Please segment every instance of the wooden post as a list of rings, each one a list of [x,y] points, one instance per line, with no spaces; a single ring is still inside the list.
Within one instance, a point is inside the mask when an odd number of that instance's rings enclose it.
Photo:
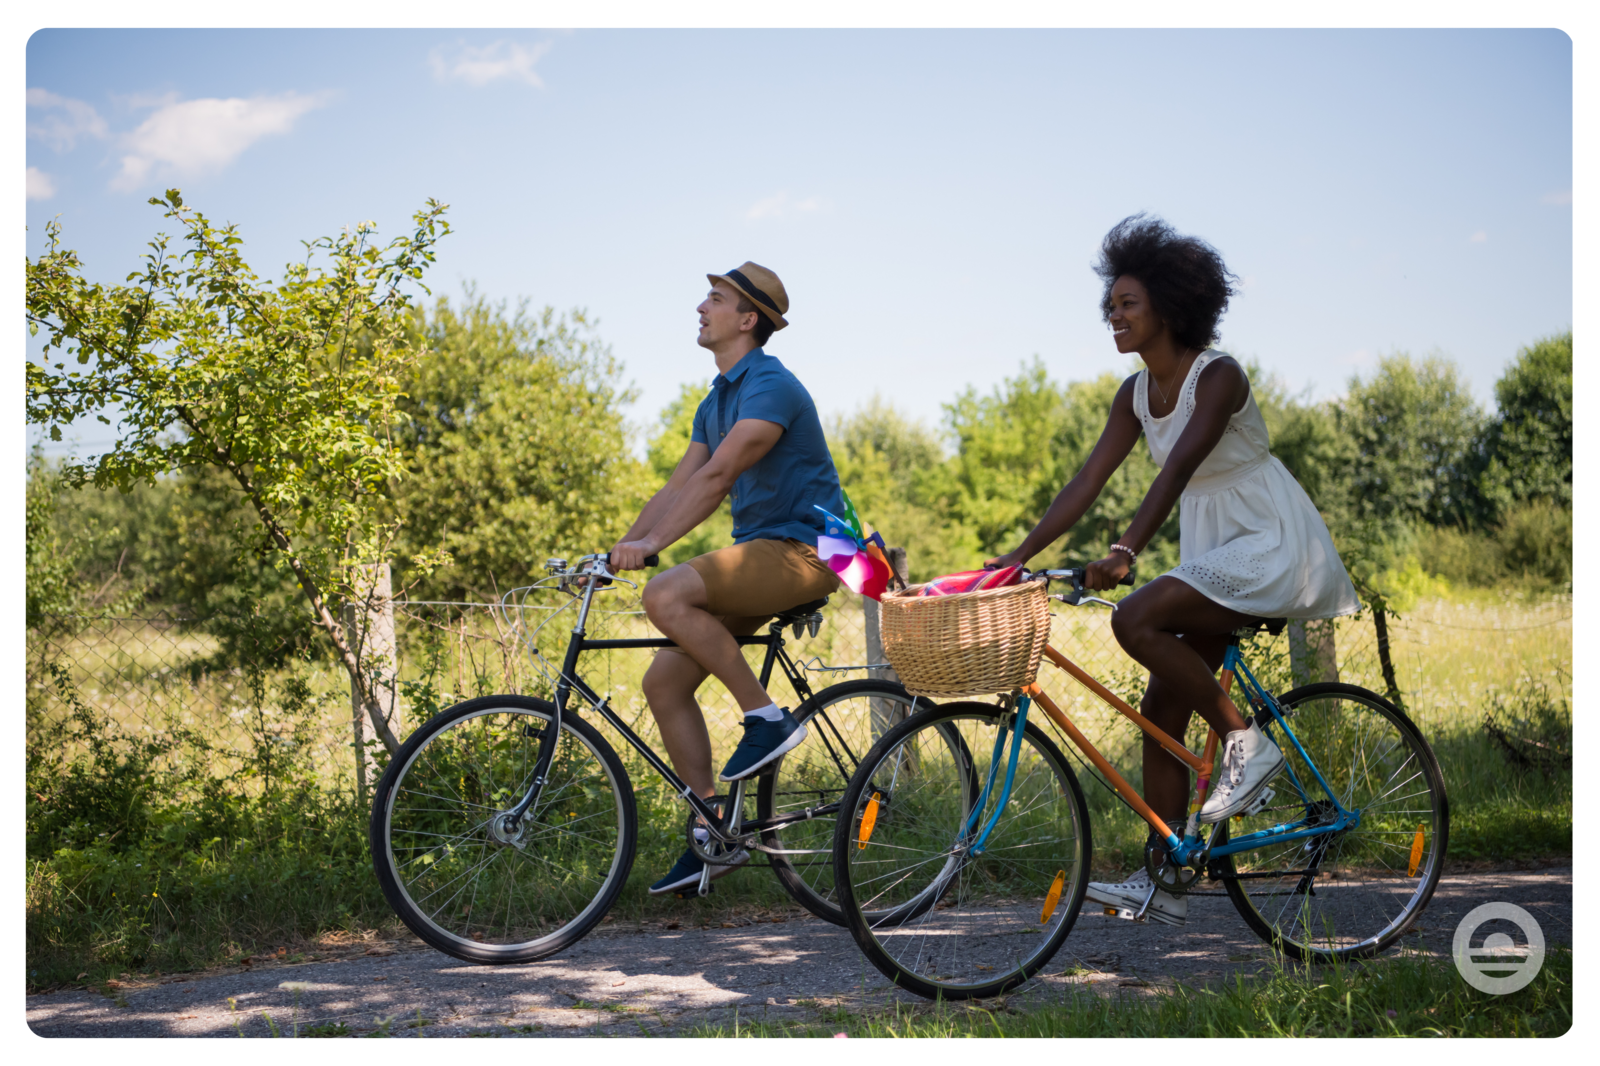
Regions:
[[[1291,620],[1288,627],[1289,647],[1292,679],[1295,686],[1327,681],[1334,682],[1340,680],[1336,656],[1334,619],[1313,620]]]
[[[879,602],[863,597],[867,663],[885,662],[881,638]],[[870,702],[872,739],[874,743],[901,719],[903,707],[874,697]],[[888,548],[886,554],[891,567],[902,582],[908,580],[905,548]],[[897,675],[891,667],[869,670],[869,677],[876,680],[898,681]]]
[[[391,731],[398,732],[397,665],[395,621],[390,568],[387,563],[358,566],[355,570],[358,599],[343,605],[343,621],[357,659],[371,683]],[[351,704],[357,790],[362,804],[366,803],[376,782],[377,772],[375,749],[379,740],[356,687],[352,683]]]
[[[1391,654],[1389,633],[1387,623],[1387,611],[1382,604],[1373,604],[1374,623],[1377,639],[1377,648],[1388,699],[1403,711],[1405,707],[1401,691],[1398,685]]]

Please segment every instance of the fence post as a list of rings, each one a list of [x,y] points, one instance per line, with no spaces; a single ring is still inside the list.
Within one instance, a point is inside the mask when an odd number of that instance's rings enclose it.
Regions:
[[[1334,621],[1330,619],[1320,620],[1291,620],[1288,629],[1291,674],[1295,686],[1318,682],[1340,680],[1336,655]]]
[[[1398,685],[1391,654],[1390,643],[1387,621],[1387,612],[1382,602],[1373,604],[1373,611],[1379,660],[1389,700],[1403,711],[1405,707],[1401,691]]]
[[[398,730],[397,667],[395,618],[389,563],[362,564],[354,568],[357,598],[343,605],[343,620],[358,662],[372,681],[373,690],[380,703],[384,718],[392,730]],[[378,740],[356,686],[351,684],[351,706],[357,790],[360,804],[366,803],[376,782],[377,772],[375,750]]]
[[[871,598],[863,597],[867,663],[884,662],[880,625],[880,604]],[[874,743],[899,721],[900,707],[881,698],[870,699],[871,732]],[[908,581],[906,549],[896,547],[887,549],[886,555],[892,568],[901,581]],[[869,678],[897,682],[899,677],[891,667],[869,670]]]

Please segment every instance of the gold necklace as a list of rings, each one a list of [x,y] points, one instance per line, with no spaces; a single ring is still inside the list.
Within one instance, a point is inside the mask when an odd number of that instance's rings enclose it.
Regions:
[[[1163,406],[1168,403],[1167,391],[1161,387],[1157,381],[1157,388],[1160,395]],[[1182,361],[1187,358],[1189,353],[1192,349],[1186,348],[1184,354],[1180,358],[1179,366],[1181,371]],[[1151,374],[1151,381],[1155,380],[1153,374]],[[1175,377],[1181,377],[1181,375],[1175,375]]]

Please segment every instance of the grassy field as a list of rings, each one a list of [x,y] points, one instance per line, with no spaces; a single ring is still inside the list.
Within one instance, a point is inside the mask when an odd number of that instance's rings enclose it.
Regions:
[[[324,662],[292,660],[269,671],[187,669],[217,651],[216,641],[189,632],[101,626],[49,649],[30,647],[28,824],[27,961],[29,987],[43,988],[122,973],[184,970],[333,933],[347,935],[394,925],[365,857],[366,810],[353,793],[346,680]],[[1471,863],[1523,862],[1571,855],[1571,766],[1518,765],[1490,738],[1483,721],[1491,713],[1507,735],[1571,753],[1571,597],[1514,600],[1472,595],[1419,601],[1390,624],[1404,702],[1440,756],[1452,804],[1451,859]],[[538,689],[537,678],[512,654],[486,612],[422,607],[400,619],[404,733],[436,708],[479,693]],[[770,874],[753,868],[730,877],[705,901],[654,900],[643,891],[682,850],[683,809],[642,763],[625,752],[639,800],[641,840],[632,879],[613,912],[618,920],[669,918],[695,923],[720,920],[731,913],[795,908]],[[1107,611],[1058,607],[1052,642],[1126,698],[1136,699],[1143,680],[1111,640]],[[1130,725],[1059,674],[1047,672],[1042,682],[1113,763],[1138,782],[1136,734]],[[1144,825],[1102,789],[1086,780],[1099,875],[1126,872],[1143,850]],[[837,597],[821,634],[791,644],[797,658],[837,665],[866,663],[860,601]],[[615,652],[585,664],[584,673],[653,743],[653,724],[637,693],[649,652]],[[1340,621],[1337,634],[1341,678],[1382,691],[1370,617]],[[702,694],[719,759],[737,742],[738,710],[714,680]],[[1250,655],[1270,683],[1288,676],[1283,637]],[[624,611],[607,617],[595,636],[645,635],[642,617]],[[551,653],[565,641],[566,620],[558,620],[541,646]],[[809,674],[817,688],[856,674]],[[781,682],[773,690],[780,703],[794,701]]]

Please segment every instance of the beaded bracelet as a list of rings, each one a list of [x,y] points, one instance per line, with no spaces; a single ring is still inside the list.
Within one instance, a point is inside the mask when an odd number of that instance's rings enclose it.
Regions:
[[[1108,550],[1123,553],[1129,558],[1130,565],[1136,563],[1137,557],[1137,553],[1132,549],[1120,543],[1112,543]]]

